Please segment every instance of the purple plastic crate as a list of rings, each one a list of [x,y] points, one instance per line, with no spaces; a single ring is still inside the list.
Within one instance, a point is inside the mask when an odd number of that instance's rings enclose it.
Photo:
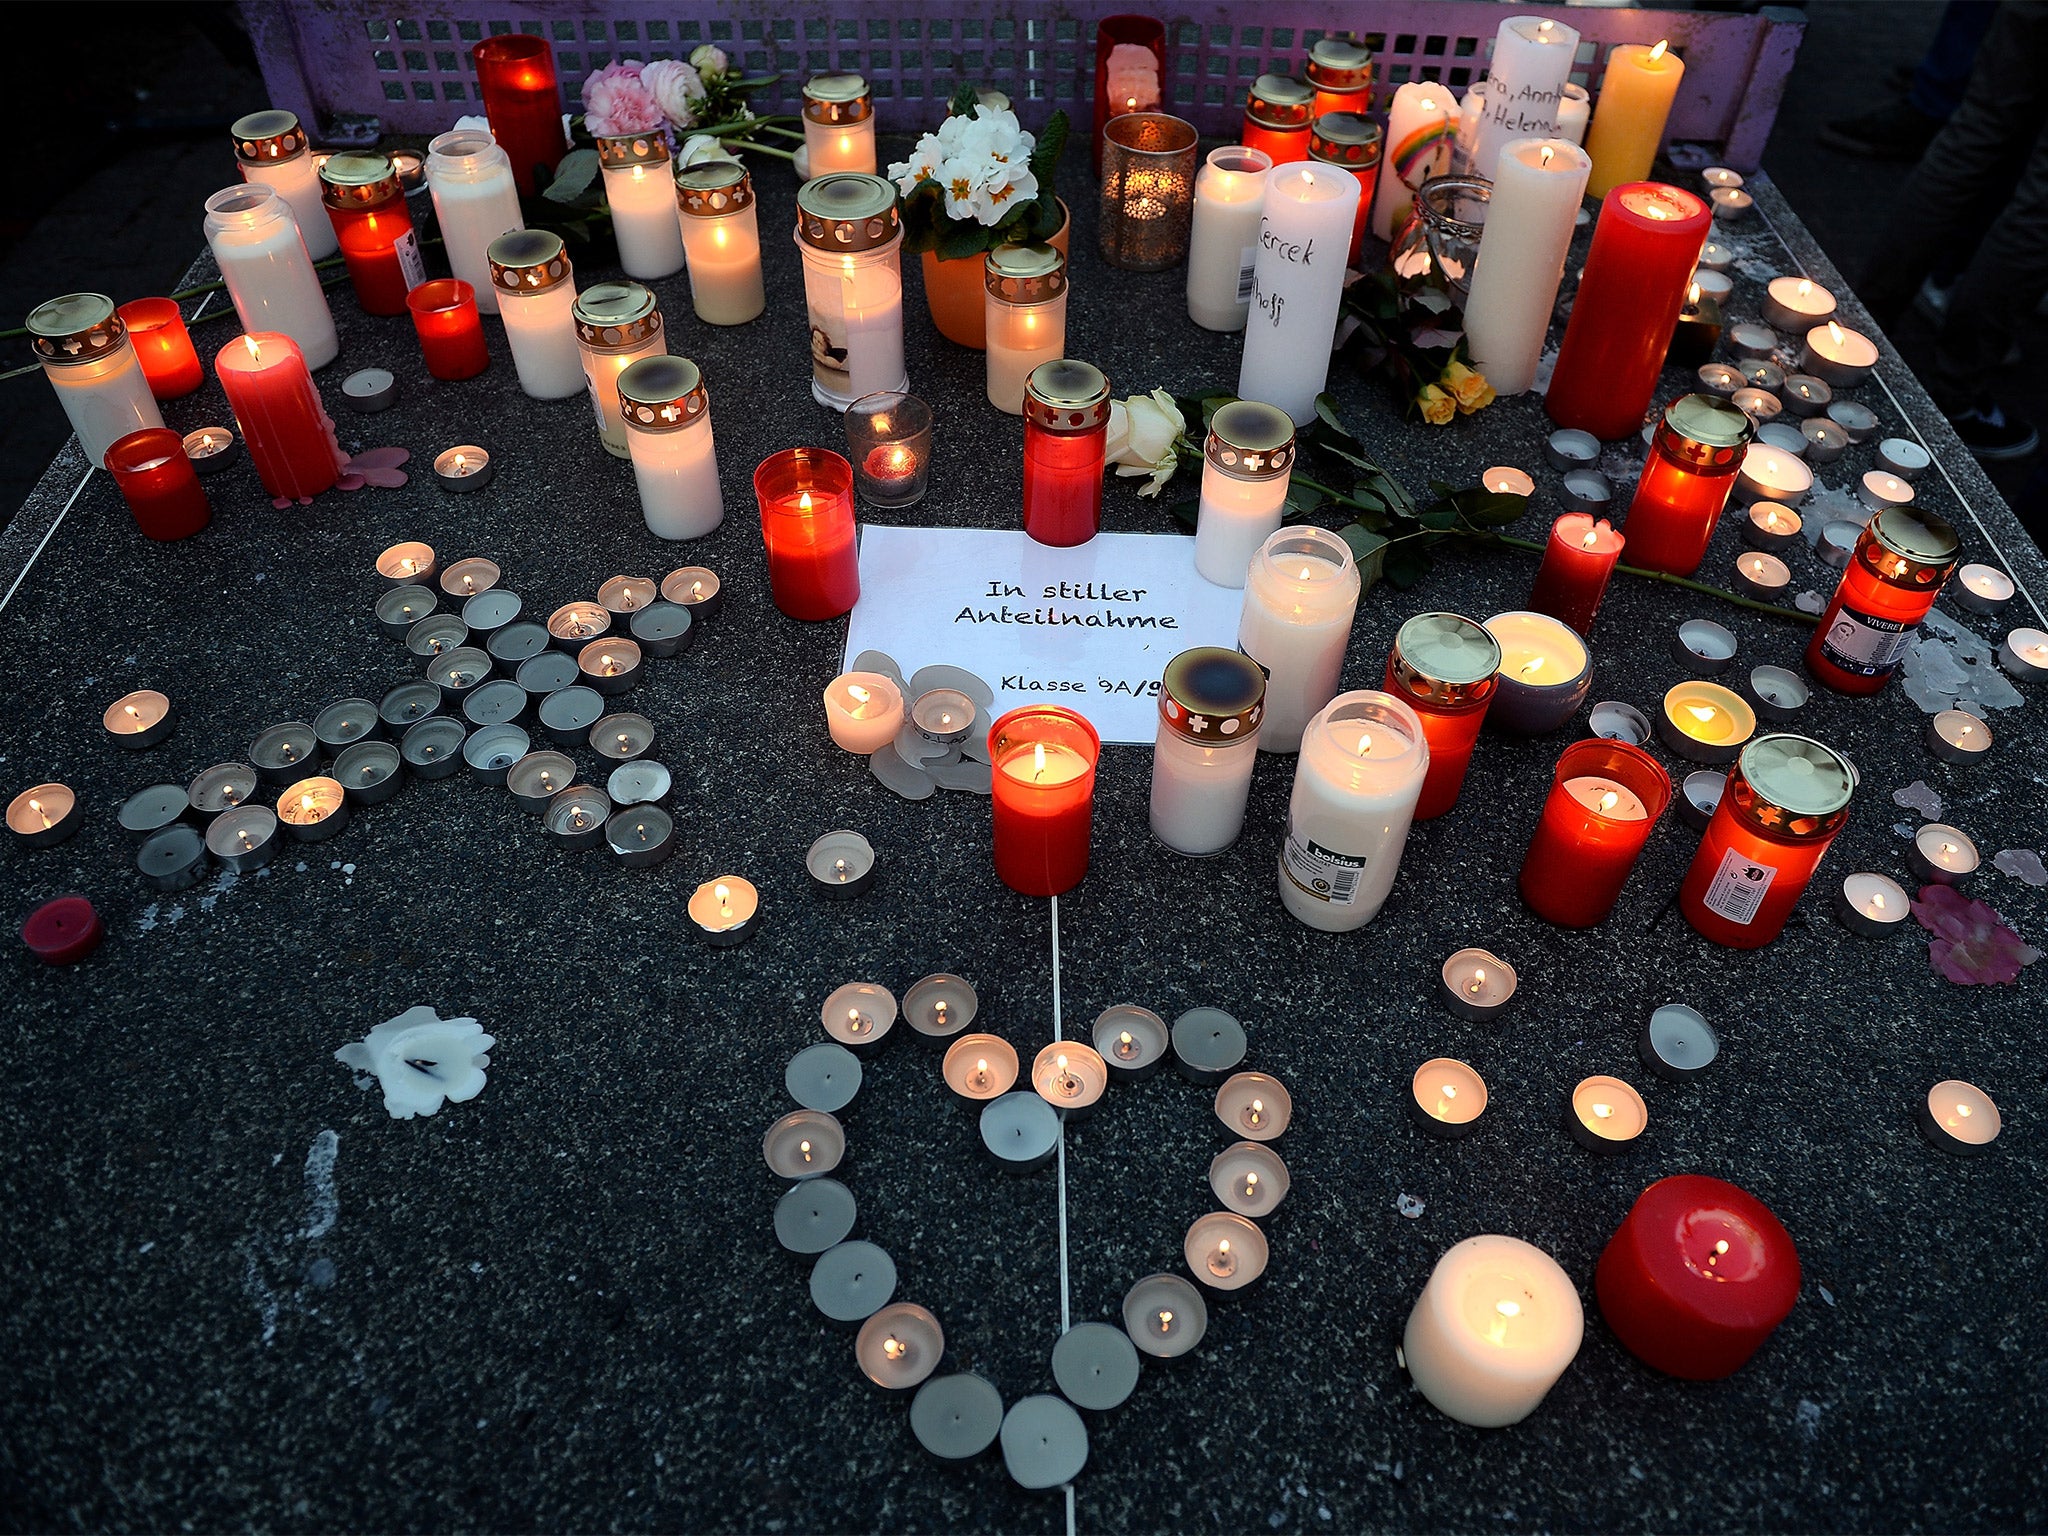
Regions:
[[[272,103],[296,111],[317,133],[334,113],[374,114],[390,132],[434,133],[481,107],[469,48],[483,37],[518,31],[550,38],[571,110],[584,76],[614,59],[683,56],[700,43],[716,43],[747,73],[782,72],[780,84],[755,98],[763,112],[795,112],[804,78],[827,71],[858,71],[871,82],[882,130],[907,133],[932,126],[956,85],[974,79],[1008,92],[1027,126],[1037,126],[1058,105],[1078,119],[1092,110],[1095,24],[1105,15],[1148,9],[1130,1],[1035,3],[1023,0],[938,0],[898,6],[853,0],[744,0],[730,4],[528,0],[522,4],[389,4],[360,0],[243,0]],[[1612,46],[1668,38],[1688,68],[1668,126],[1670,138],[1709,143],[1722,163],[1750,170],[1761,155],[1804,27],[1800,12],[1769,7],[1757,14],[1518,6],[1471,0],[1333,4],[1264,0],[1257,6],[1210,4],[1156,10],[1168,27],[1167,109],[1192,120],[1205,136],[1235,138],[1247,85],[1262,72],[1299,75],[1312,42],[1338,31],[1362,38],[1378,57],[1378,106],[1409,79],[1439,79],[1458,91],[1483,77],[1499,22],[1511,13],[1549,15],[1581,32],[1577,81],[1595,90]]]

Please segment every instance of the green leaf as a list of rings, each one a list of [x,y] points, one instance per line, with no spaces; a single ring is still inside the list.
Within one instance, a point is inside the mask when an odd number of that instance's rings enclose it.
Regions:
[[[750,92],[764,88],[777,82],[783,77],[780,73],[750,76],[737,80],[728,79],[723,82],[725,90],[741,92]]]
[[[1284,520],[1289,522],[1305,520],[1326,504],[1328,500],[1321,491],[1297,483],[1290,479],[1284,502]]]
[[[1449,502],[1439,502],[1422,511],[1417,519],[1424,528],[1444,532],[1452,531],[1459,524],[1459,509]]]
[[[558,164],[554,179],[542,194],[547,200],[568,204],[590,188],[598,173],[599,159],[595,149],[575,149],[564,156]]]
[[[990,248],[993,231],[986,227],[970,221],[941,220],[936,249],[941,258],[947,260],[968,258],[984,253]]]
[[[973,82],[968,82],[959,87],[949,100],[947,110],[949,116],[960,116],[973,117],[979,98],[979,86]]]
[[[1069,118],[1064,110],[1055,110],[1039,136],[1029,161],[1032,172],[1039,184],[1042,197],[1051,195],[1057,165],[1069,135],[1070,127]]]
[[[1387,582],[1398,590],[1408,590],[1432,569],[1433,560],[1427,546],[1431,541],[1411,539],[1394,544],[1384,552],[1383,573]]]
[[[1183,531],[1193,533],[1197,528],[1200,504],[1200,499],[1198,495],[1172,504],[1168,509],[1173,518],[1183,526]]]
[[[1351,549],[1360,575],[1361,595],[1371,589],[1381,577],[1389,541],[1385,536],[1373,531],[1358,523],[1353,523],[1340,530],[1340,535]]]
[[[1467,520],[1481,527],[1492,528],[1504,527],[1518,520],[1528,510],[1529,498],[1512,493],[1494,492],[1476,488],[1459,494],[1456,501]]]
[[[1326,392],[1317,395],[1315,402],[1316,416],[1328,431],[1339,442],[1353,451],[1362,454],[1363,446],[1344,424],[1337,413],[1337,403],[1333,395]]]

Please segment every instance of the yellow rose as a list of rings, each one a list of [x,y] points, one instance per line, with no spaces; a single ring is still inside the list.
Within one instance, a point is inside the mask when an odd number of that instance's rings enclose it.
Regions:
[[[1459,412],[1469,415],[1492,403],[1497,393],[1482,374],[1454,360],[1445,369],[1441,382],[1454,398]]]
[[[1441,425],[1449,423],[1457,413],[1457,405],[1452,396],[1432,383],[1423,387],[1415,400],[1425,421],[1433,425]]]

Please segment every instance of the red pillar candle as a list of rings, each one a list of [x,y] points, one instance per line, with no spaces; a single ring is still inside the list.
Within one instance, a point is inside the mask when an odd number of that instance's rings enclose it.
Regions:
[[[1100,747],[1098,734],[1086,718],[1072,710],[1049,705],[1028,705],[1011,710],[995,721],[988,736],[992,774],[994,857],[998,877],[1012,889],[1027,895],[1052,896],[1072,889],[1087,874],[1094,782]]]
[[[1274,166],[1305,160],[1309,157],[1309,133],[1316,94],[1313,88],[1301,81],[1280,74],[1259,75],[1248,91],[1241,141],[1244,147],[1267,153]]]
[[[489,358],[473,285],[459,279],[433,279],[412,288],[406,299],[429,373],[438,380],[455,381],[474,377],[486,370]]]
[[[231,341],[217,356],[215,367],[253,463],[266,490],[275,498],[310,498],[335,484],[341,460],[333,428],[297,345],[282,333],[258,332]]]
[[[1590,514],[1572,513],[1556,519],[1527,606],[1529,610],[1558,618],[1583,636],[1588,636],[1626,540],[1604,519],[1595,520]]]
[[[1442,815],[1456,804],[1488,706],[1496,691],[1502,651],[1492,634],[1473,620],[1451,613],[1424,613],[1407,620],[1397,634],[1388,659],[1384,690],[1413,708],[1422,725],[1428,748],[1428,767],[1413,817],[1418,821]]]
[[[1951,525],[1910,504],[1886,507],[1875,514],[1859,537],[1837,589],[1805,653],[1806,668],[1835,691],[1857,695],[1877,694],[1900,667],[1907,645],[1956,566],[1960,543]]]
[[[1699,196],[1664,184],[1639,182],[1617,187],[1605,198],[1545,402],[1549,416],[1560,425],[1590,431],[1603,440],[1619,440],[1637,432],[1648,409],[1701,248],[1712,224],[1711,210]]]
[[[1727,400],[1708,394],[1689,394],[1670,403],[1656,432],[1624,524],[1632,565],[1688,577],[1698,569],[1733,487],[1756,426],[1750,417]]]
[[[1089,541],[1099,530],[1108,430],[1111,414],[1109,383],[1100,371],[1083,361],[1060,359],[1038,365],[1026,379],[1024,398],[1023,529],[1034,541],[1051,546],[1075,546]]]
[[[509,34],[486,39],[473,46],[472,53],[490,132],[509,158],[520,195],[531,198],[552,179],[557,163],[567,151],[553,52],[546,39],[528,34]]]
[[[1773,1213],[1751,1194],[1723,1180],[1688,1174],[1661,1179],[1642,1192],[1603,1252],[1594,1278],[1601,1315],[1622,1345],[1652,1368],[1688,1380],[1718,1380],[1745,1364],[1793,1308],[1802,1280],[1796,1245]]]
[[[129,336],[151,394],[158,400],[178,399],[196,391],[204,380],[203,369],[176,301],[166,298],[144,298],[120,306],[118,312],[128,329]]]
[[[1544,919],[1564,927],[1587,928],[1604,920],[1613,908],[1673,791],[1668,774],[1649,753],[1626,742],[1593,738],[1569,746],[1558,761],[1551,790],[1518,878],[1524,901]]]
[[[408,291],[426,279],[418,243],[401,184],[388,156],[378,153],[344,153],[331,156],[320,168],[324,199],[359,305],[371,315],[396,315],[405,313]]]
[[[142,532],[152,539],[167,541],[184,538],[204,528],[210,520],[210,505],[179,434],[166,427],[139,429],[120,438],[107,450],[105,464]]]
[[[845,458],[826,450],[799,446],[776,453],[756,467],[754,481],[768,561],[772,600],[785,615],[801,620],[827,620],[848,614],[860,595],[851,466]]]
[[[1846,759],[1815,740],[1788,734],[1770,734],[1755,738],[1742,750],[1679,891],[1680,910],[1694,929],[1710,940],[1732,948],[1757,948],[1777,937],[1831,841],[1845,823],[1854,779]]]

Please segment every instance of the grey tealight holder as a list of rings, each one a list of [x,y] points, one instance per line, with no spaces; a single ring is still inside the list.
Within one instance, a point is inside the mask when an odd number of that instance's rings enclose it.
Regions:
[[[412,777],[424,780],[445,778],[457,772],[463,765],[462,748],[468,733],[463,721],[444,715],[420,720],[407,729],[400,743],[401,755]]]
[[[607,796],[593,786],[575,783],[552,798],[543,816],[544,829],[557,847],[572,852],[594,848],[604,843],[606,825],[613,809]]]
[[[1215,1087],[1229,1078],[1242,1064],[1248,1047],[1244,1027],[1229,1013],[1213,1007],[1198,1007],[1182,1013],[1173,1024],[1171,1035],[1175,1067],[1185,1079],[1197,1085]]]
[[[1600,441],[1591,433],[1578,428],[1560,428],[1550,434],[1546,440],[1544,453],[1546,461],[1554,470],[1565,471],[1593,467],[1597,464],[1601,449]]]
[[[1681,622],[1672,634],[1671,652],[1686,668],[1691,676],[1710,677],[1724,673],[1734,661],[1738,648],[1737,640],[1732,632],[1715,621],[1695,618]]]
[[[312,723],[320,748],[331,756],[362,740],[380,735],[382,725],[378,706],[367,699],[350,697],[335,701],[316,714]]]
[[[313,725],[300,721],[290,721],[269,727],[256,737],[250,749],[250,759],[262,783],[279,786],[288,785],[313,773],[318,765],[319,743]]]
[[[1004,1418],[1004,1406],[999,1391],[983,1377],[968,1372],[932,1377],[919,1388],[911,1404],[910,1421],[915,1437],[927,1453],[944,1462],[963,1463],[983,1455],[998,1438]]]
[[[1742,692],[1750,701],[1759,717],[1777,723],[1789,722],[1797,718],[1811,697],[1811,690],[1803,679],[1790,669],[1771,665],[1760,665],[1750,671]]]
[[[616,861],[622,868],[646,868],[661,863],[673,853],[675,845],[675,822],[667,811],[649,803],[616,810],[606,823],[605,836]]]
[[[805,863],[815,893],[831,900],[851,899],[872,888],[879,862],[872,846],[860,833],[842,829],[825,833],[814,841],[806,852]]]
[[[497,675],[512,678],[527,661],[548,651],[549,635],[544,625],[532,620],[520,619],[508,623],[491,632],[485,643],[485,649],[492,659]]]
[[[404,638],[409,651],[419,657],[435,657],[463,646],[468,638],[468,627],[458,615],[450,613],[434,613],[420,619],[408,629]]]
[[[228,870],[243,873],[266,867],[274,856],[277,847],[278,819],[267,806],[237,806],[221,813],[206,830],[205,840],[208,853]]]
[[[191,803],[188,790],[182,785],[161,784],[147,787],[130,796],[119,809],[117,820],[122,830],[137,838],[146,838],[168,826],[184,821],[191,813]]]
[[[1061,1124],[1058,1112],[1035,1092],[1011,1091],[986,1102],[980,1114],[980,1132],[985,1148],[1009,1172],[1024,1173],[1046,1166],[1054,1156],[1059,1141]]]
[[[529,753],[507,770],[506,787],[520,809],[535,815],[544,813],[557,794],[575,783],[575,763],[564,754],[556,751],[543,750]]]
[[[255,795],[260,779],[252,766],[238,762],[215,764],[197,774],[187,789],[195,823],[204,826],[224,811],[246,803]]]
[[[437,613],[438,600],[432,588],[422,585],[407,585],[389,589],[379,595],[375,605],[375,617],[381,631],[391,639],[405,641],[415,625]]]
[[[1134,1004],[1116,1004],[1105,1010],[1093,1021],[1091,1040],[1112,1081],[1137,1082],[1149,1079],[1163,1067],[1172,1051],[1171,1032],[1163,1019],[1153,1011]],[[1132,1037],[1127,1049],[1121,1040],[1126,1033]]]
[[[1651,739],[1652,729],[1648,718],[1634,706],[1622,701],[1607,700],[1594,703],[1589,713],[1588,727],[1593,736],[1637,746],[1645,745]]]
[[[853,1230],[858,1216],[856,1199],[843,1183],[826,1176],[793,1184],[777,1202],[774,1212],[774,1228],[778,1244],[789,1254],[809,1260],[844,1241]]]
[[[1054,1490],[1072,1483],[1085,1468],[1088,1457],[1088,1432],[1078,1412],[1067,1401],[1047,1393],[1020,1398],[1005,1414],[1000,1437],[1004,1465],[1013,1481],[1029,1491]]]
[[[457,703],[490,678],[491,664],[487,653],[480,648],[462,646],[436,654],[427,667],[427,679],[440,686],[445,697],[452,703]]]
[[[137,853],[137,865],[144,881],[153,890],[166,893],[188,889],[206,874],[209,857],[204,838],[198,830],[184,823],[173,823],[158,828],[145,837]]]
[[[361,414],[377,413],[390,408],[397,400],[397,381],[392,373],[384,369],[372,367],[359,370],[342,379],[340,388],[342,402],[351,411]]]
[[[859,1057],[836,1042],[821,1042],[804,1048],[791,1059],[785,1070],[785,1086],[792,1099],[803,1108],[836,1114],[852,1102],[861,1087],[863,1070]]]
[[[559,650],[547,649],[539,652],[520,663],[514,674],[515,680],[532,696],[545,697],[577,684],[580,674],[573,656]]]
[[[412,681],[396,685],[386,692],[378,706],[379,717],[386,726],[395,731],[402,731],[419,722],[442,712],[444,701],[440,685],[427,681]]]
[[[478,727],[512,725],[526,716],[531,704],[530,696],[515,680],[500,677],[484,681],[462,698],[462,714],[467,721]]]
[[[1096,1321],[1085,1321],[1067,1329],[1052,1349],[1051,1366],[1055,1382],[1064,1396],[1078,1408],[1102,1414],[1123,1406],[1136,1388],[1142,1371],[1141,1356],[1127,1334],[1120,1328]]]
[[[461,616],[473,636],[486,640],[491,635],[518,619],[523,606],[522,600],[518,594],[501,587],[495,587],[467,599],[462,607]]]
[[[619,764],[608,777],[606,790],[614,805],[622,808],[637,805],[665,806],[673,794],[673,778],[669,769],[659,761],[643,758]]]
[[[651,720],[641,714],[622,712],[603,716],[594,723],[588,735],[588,744],[601,757],[610,762],[621,763],[638,759],[650,751],[655,739],[655,728]]]
[[[509,769],[528,753],[531,744],[528,733],[517,725],[506,723],[483,725],[463,742],[462,757],[479,783],[494,786],[504,786]]]
[[[674,603],[657,602],[633,613],[627,625],[631,637],[641,646],[644,655],[656,658],[669,658],[689,650],[696,639],[696,626],[689,609]]]
[[[559,689],[543,698],[538,708],[538,720],[544,734],[558,746],[573,747],[587,744],[590,729],[604,713],[604,700],[594,689],[578,684]]]
[[[831,1326],[851,1332],[893,1298],[897,1283],[897,1269],[888,1252],[869,1242],[854,1240],[840,1243],[820,1254],[810,1276],[810,1293],[815,1306]]]
[[[1580,467],[1565,473],[1557,499],[1566,512],[1605,514],[1611,509],[1614,499],[1615,489],[1611,480],[1599,470],[1591,467]]]
[[[1688,1005],[1672,1003],[1654,1009],[1638,1039],[1638,1053],[1646,1068],[1666,1081],[1683,1082],[1705,1071],[1719,1055],[1718,1037],[1702,1015]]]
[[[359,806],[383,803],[395,795],[403,784],[402,761],[399,749],[389,741],[364,740],[343,749],[337,756],[330,773],[341,784],[350,803]]]
[[[1726,785],[1726,771],[1700,770],[1685,775],[1676,798],[1676,808],[1683,824],[1696,831],[1703,831],[1712,819]]]

